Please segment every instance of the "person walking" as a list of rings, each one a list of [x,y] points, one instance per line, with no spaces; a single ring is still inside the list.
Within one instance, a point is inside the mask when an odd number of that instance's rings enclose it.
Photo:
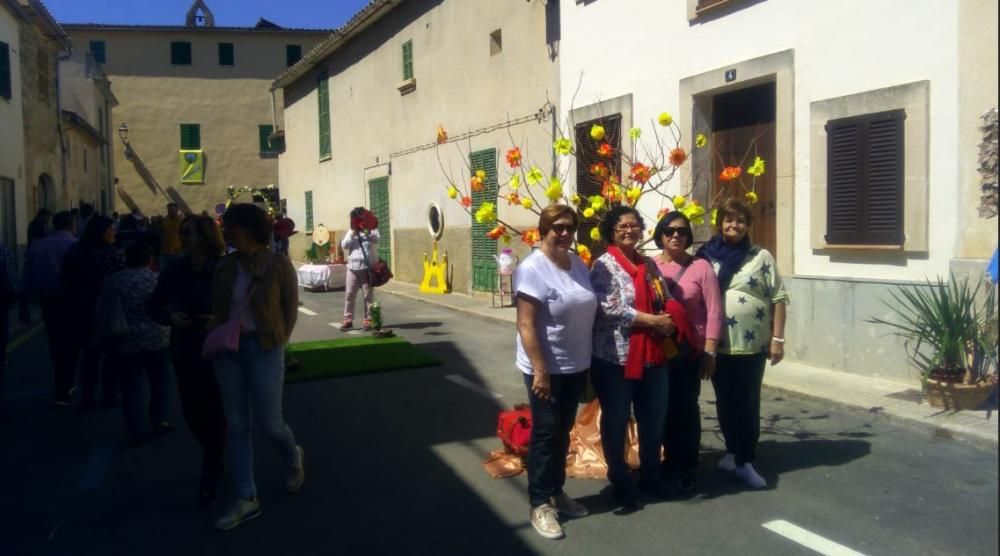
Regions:
[[[289,493],[299,492],[304,480],[304,453],[284,419],[282,408],[284,373],[284,350],[296,322],[298,311],[298,288],[296,271],[289,259],[268,249],[272,231],[271,220],[264,210],[253,204],[232,204],[223,215],[223,231],[226,241],[236,252],[220,259],[213,279],[212,301],[214,326],[239,325],[239,350],[221,355],[213,361],[220,385],[228,427],[230,468],[235,485],[236,500],[215,524],[216,529],[227,530],[261,514],[253,472],[253,452],[250,423],[252,414],[279,451],[286,466],[285,487]]]
[[[183,414],[188,426],[202,448],[201,478],[199,482],[197,505],[202,509],[215,505],[224,467],[223,457],[225,445],[226,421],[219,385],[211,363],[201,355],[212,310],[212,281],[214,271],[225,246],[213,219],[205,216],[187,216],[179,231],[184,254],[160,272],[156,288],[147,303],[147,313],[158,323],[171,327],[170,348]]]
[[[363,327],[366,331],[371,329],[370,309],[374,299],[374,293],[371,285],[370,266],[377,261],[377,248],[380,237],[374,215],[362,207],[358,207],[351,211],[351,228],[340,242],[347,262],[347,272],[345,282],[345,299],[344,318],[339,330],[346,331],[353,329],[355,303],[358,291],[362,291],[364,303],[364,316]]]
[[[16,299],[17,284],[16,275],[16,264],[13,256],[5,245],[0,244],[0,420],[4,419],[4,380],[7,363],[7,347],[10,330],[10,313]]]
[[[696,470],[699,459],[701,430],[699,399],[702,380],[709,380],[714,374],[716,353],[722,325],[722,305],[717,279],[711,265],[703,259],[695,258],[687,252],[693,242],[691,221],[682,212],[674,211],[664,216],[658,223],[654,231],[654,242],[662,251],[654,259],[669,288],[671,295],[683,305],[694,335],[693,345],[703,346],[701,356],[679,356],[670,360],[668,409],[664,428],[663,441],[665,458],[661,474],[663,478],[674,477],[678,494],[691,495],[696,487]]]
[[[155,322],[147,315],[146,305],[157,284],[157,273],[151,269],[152,253],[146,244],[138,242],[128,246],[125,255],[126,268],[108,277],[95,304],[95,313],[101,316],[109,314],[106,309],[110,303],[120,303],[129,331],[107,348],[112,361],[104,365],[106,369],[116,365],[121,380],[123,416],[131,447],[143,446],[149,439],[163,436],[173,431],[167,417],[169,390],[169,372],[167,351],[170,329]],[[148,379],[150,394],[149,415],[150,429],[143,422],[143,374]]]
[[[180,213],[178,204],[174,202],[166,204],[167,215],[159,221],[157,228],[160,242],[159,247],[159,268],[161,272],[172,262],[178,258],[183,252],[183,247],[180,235],[180,232],[184,218]]]
[[[117,406],[119,401],[118,368],[103,357],[101,348],[93,342],[96,303],[107,278],[125,267],[123,252],[115,248],[116,231],[110,218],[102,216],[93,216],[80,240],[67,251],[64,262],[62,280],[68,294],[74,322],[73,327],[77,338],[76,345],[81,355],[80,364],[80,373],[82,392],[81,407],[86,410],[97,408],[97,388],[99,381],[103,391],[102,406],[107,409]]]
[[[37,211],[36,216],[28,225],[27,234],[27,247],[30,247],[33,242],[42,239],[48,235],[49,231],[49,225],[53,215],[49,209],[42,208]]]
[[[76,226],[77,237],[80,238],[84,232],[90,220],[95,215],[95,210],[94,206],[88,203],[81,203],[79,209],[79,219]]]
[[[30,302],[39,300],[46,330],[53,371],[52,403],[59,406],[72,406],[76,364],[79,351],[75,316],[70,305],[71,298],[63,284],[64,259],[67,253],[77,241],[74,235],[74,223],[70,212],[62,211],[53,215],[53,232],[44,238],[36,239],[26,251],[21,283],[21,303],[19,309],[19,320],[26,325],[30,322]]]
[[[769,251],[753,244],[749,235],[753,220],[751,209],[736,199],[723,200],[718,210],[718,234],[699,249],[697,255],[706,259],[713,265],[723,294],[725,327],[718,349],[716,368],[712,380],[716,394],[718,419],[725,441],[727,454],[717,463],[720,469],[733,472],[750,487],[757,489],[766,487],[766,481],[753,466],[760,433],[760,393],[767,359],[775,366],[783,359],[786,312],[789,296],[782,282],[775,260]]]
[[[668,497],[660,481],[660,449],[668,403],[669,378],[663,342],[677,333],[678,341],[686,341],[689,335],[683,310],[676,302],[668,306],[668,294],[659,286],[662,279],[655,265],[637,251],[644,227],[641,216],[633,207],[619,206],[608,211],[599,227],[602,239],[608,244],[608,250],[595,261],[591,273],[591,280],[599,305],[593,336],[592,381],[601,406],[601,427],[602,445],[615,498],[625,512],[639,509],[637,497],[629,478],[625,458],[625,442],[629,416],[633,405],[638,428],[640,469],[639,489],[660,498]]]
[[[574,424],[581,391],[584,387],[591,356],[591,336],[597,308],[597,300],[590,282],[588,267],[571,250],[578,224],[577,213],[568,205],[554,204],[541,211],[538,227],[541,237],[540,248],[527,257],[516,269],[513,280],[517,312],[516,366],[522,372],[531,407],[532,424],[528,463],[528,488],[531,524],[541,536],[554,539],[564,537],[559,516],[584,517],[589,513],[586,508],[563,492],[570,432]]]

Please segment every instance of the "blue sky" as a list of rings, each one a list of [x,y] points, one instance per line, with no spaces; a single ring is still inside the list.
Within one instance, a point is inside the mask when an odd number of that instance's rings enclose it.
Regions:
[[[261,16],[284,27],[309,28],[337,28],[369,2],[362,0],[204,0],[214,15],[216,26],[253,26]],[[195,0],[42,0],[59,23],[85,23],[184,25],[187,11]]]

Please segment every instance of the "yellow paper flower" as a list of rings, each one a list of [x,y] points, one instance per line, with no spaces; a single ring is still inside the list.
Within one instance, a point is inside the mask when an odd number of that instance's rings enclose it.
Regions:
[[[532,167],[526,176],[527,183],[530,185],[535,185],[544,179],[544,175],[540,169],[536,167]]]
[[[590,130],[590,134],[591,138],[597,141],[603,140],[605,136],[606,132],[604,127],[598,124],[594,124]]]
[[[589,203],[592,208],[596,211],[601,210],[604,206],[604,198],[599,195],[595,195],[588,198]]]
[[[718,208],[714,208],[711,210],[710,217],[710,221],[712,226],[716,226],[717,224]]]
[[[532,199],[526,197],[521,199],[521,206],[525,208],[526,209],[531,209],[533,205],[533,203]]]
[[[627,188],[626,194],[626,198],[629,203],[630,204],[634,205],[638,200],[641,195],[642,191],[640,187],[634,187]]]
[[[668,112],[664,112],[659,115],[658,120],[659,124],[664,127],[670,126],[673,122],[672,116]]]
[[[587,246],[583,245],[577,245],[577,253],[581,260],[585,265],[590,266],[592,258],[591,252]]]
[[[695,146],[698,148],[702,148],[706,146],[708,142],[707,137],[703,134],[699,133],[695,139]]]
[[[599,227],[595,227],[593,228],[592,228],[589,235],[591,240],[595,241],[599,241],[601,239]]]
[[[629,134],[630,138],[634,141],[639,139],[641,136],[641,129],[637,127],[634,127],[630,129]]]
[[[475,214],[475,218],[478,223],[483,224],[494,222],[497,217],[494,203],[488,202],[484,202],[476,212]]]
[[[562,185],[558,177],[552,177],[550,180],[550,185],[545,191],[545,195],[549,200],[554,202],[561,198],[562,194]]]
[[[475,177],[480,180],[485,180],[486,176],[486,172],[483,170],[477,170],[475,173]]]
[[[747,173],[756,177],[761,176],[765,171],[765,164],[764,160],[757,156],[752,166],[747,169]]]
[[[758,200],[758,196],[757,195],[754,191],[750,191],[745,194],[745,196],[749,204],[751,205],[755,204]]]
[[[565,156],[571,154],[572,150],[572,142],[568,138],[562,137],[554,142],[553,147],[557,154]]]
[[[681,208],[685,205],[686,201],[685,197],[681,195],[676,195],[672,200],[674,207],[679,210]]]
[[[581,202],[581,197],[576,193],[574,193],[571,198],[571,202],[575,205],[579,205]]]
[[[591,218],[595,215],[595,211],[593,208],[589,207],[585,209],[584,209],[582,213],[585,218]]]
[[[699,225],[704,223],[704,215],[706,212],[705,208],[696,201],[692,201],[691,203],[686,205],[683,209],[679,210],[694,224]]]
[[[449,198],[454,199],[458,198],[457,197],[459,192],[458,191],[454,186],[450,186],[448,189],[448,194]]]

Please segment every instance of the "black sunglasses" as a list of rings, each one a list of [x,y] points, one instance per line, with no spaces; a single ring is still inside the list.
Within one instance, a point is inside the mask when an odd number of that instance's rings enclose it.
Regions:
[[[667,237],[671,237],[677,234],[684,236],[689,236],[691,233],[691,227],[672,227],[668,226],[663,229],[662,234]]]
[[[575,233],[578,227],[574,225],[560,224],[553,224],[550,229],[558,235],[565,233]]]

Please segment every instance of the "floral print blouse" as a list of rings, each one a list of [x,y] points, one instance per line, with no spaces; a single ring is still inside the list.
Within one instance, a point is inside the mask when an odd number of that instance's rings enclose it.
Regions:
[[[734,276],[729,287],[723,294],[725,311],[724,333],[718,347],[718,352],[736,355],[747,355],[767,352],[771,341],[773,312],[772,305],[780,303],[789,304],[790,298],[784,286],[773,257],[765,248],[751,250],[741,268]],[[713,264],[714,271],[718,272],[718,266]]]
[[[591,270],[591,282],[598,301],[599,309],[595,320],[593,336],[593,357],[615,364],[624,365],[628,354],[631,327],[639,312],[634,308],[635,300],[635,289],[632,279],[625,269],[617,262],[611,254],[605,253],[595,261]]]

